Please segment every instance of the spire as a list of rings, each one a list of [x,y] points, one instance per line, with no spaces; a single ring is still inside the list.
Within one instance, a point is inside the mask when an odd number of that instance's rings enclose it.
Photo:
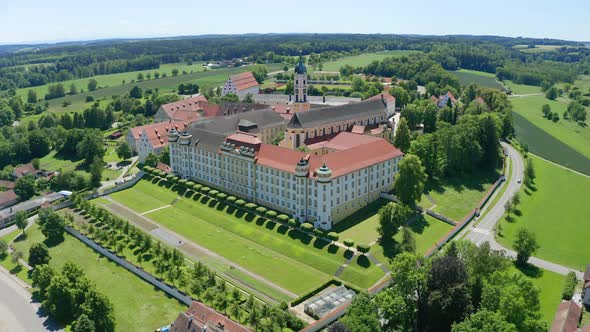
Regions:
[[[306,67],[303,60],[302,54],[300,52],[300,56],[298,64],[295,67],[295,73],[298,74],[305,74],[306,72]]]

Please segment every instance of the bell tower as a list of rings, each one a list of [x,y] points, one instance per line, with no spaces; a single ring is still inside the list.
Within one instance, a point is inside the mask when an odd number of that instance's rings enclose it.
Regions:
[[[294,99],[293,104],[294,112],[310,110],[310,105],[308,101],[307,90],[308,85],[307,74],[307,70],[305,65],[303,61],[303,58],[300,54],[299,63],[295,66],[294,83]]]

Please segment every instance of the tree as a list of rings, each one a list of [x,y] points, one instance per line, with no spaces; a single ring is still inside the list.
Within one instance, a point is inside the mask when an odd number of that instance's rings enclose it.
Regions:
[[[69,88],[69,93],[70,95],[74,95],[78,93],[78,91],[76,85],[72,83]]]
[[[15,119],[15,115],[13,111],[9,108],[0,108],[0,126],[11,126],[13,123]]]
[[[28,262],[30,266],[35,267],[39,265],[48,264],[51,258],[48,249],[46,245],[42,243],[34,243],[29,250],[29,257]]]
[[[416,241],[413,234],[409,228],[410,227],[403,227],[402,230],[402,241],[400,245],[400,250],[403,252],[407,252],[414,253],[416,250]]]
[[[266,78],[268,73],[268,68],[264,65],[254,65],[256,66],[252,67],[251,71],[254,77],[259,84],[262,84]]]
[[[15,185],[14,190],[21,200],[28,200],[36,194],[36,183],[34,177],[31,175],[27,175],[20,178],[16,181]]]
[[[91,186],[95,187],[99,187],[101,182],[102,174],[103,170],[104,170],[102,161],[99,157],[95,157],[94,161],[92,163],[89,167],[89,171],[91,175],[91,183],[90,181]]]
[[[453,325],[452,332],[517,332],[516,328],[514,324],[508,323],[500,313],[487,310],[484,309],[472,314],[462,322]]]
[[[536,239],[536,235],[532,232],[524,228],[517,229],[517,231],[515,240],[513,246],[517,254],[516,263],[521,266],[525,265],[528,261],[529,257],[533,255],[539,247]]]
[[[371,300],[371,296],[365,292],[361,292],[354,297],[352,303],[348,308],[344,317],[340,320],[349,330],[357,332],[376,332],[381,331],[381,325],[379,319],[378,309],[375,303]]]
[[[428,103],[424,111],[423,119],[424,133],[431,133],[435,131],[436,131],[437,111],[438,110],[436,105],[432,103]]]
[[[37,102],[37,95],[35,91],[31,89],[29,89],[27,93],[27,102],[32,104]]]
[[[48,243],[53,244],[61,242],[63,239],[63,235],[65,228],[65,220],[59,215],[50,209],[40,209],[39,212],[39,219],[38,223],[40,227],[42,233],[46,238]]]
[[[227,94],[221,98],[221,101],[230,102],[239,102],[239,98],[236,94],[230,93],[228,94]]]
[[[83,313],[87,315],[90,320],[92,320],[97,331],[113,332],[115,329],[115,319],[113,306],[109,299],[103,294],[99,292],[93,287],[86,292],[84,301],[80,307]]]
[[[173,68],[175,69],[172,69],[171,74],[172,72],[172,76],[176,77],[177,75],[178,77],[179,71],[177,68]]]
[[[545,103],[542,107],[542,111],[543,117],[547,118],[550,113],[551,115],[551,109],[550,105],[546,104]]]
[[[507,219],[509,219],[511,215],[514,211],[514,206],[512,202],[512,200],[507,200],[504,205],[504,208],[507,214]]]
[[[96,130],[87,130],[82,133],[83,137],[81,139],[76,145],[76,149],[75,147],[77,157],[83,158],[86,165],[90,165],[97,157],[102,160],[105,152],[103,141],[100,131]]]
[[[479,124],[481,128],[483,134],[480,140],[480,144],[483,150],[482,163],[484,168],[491,170],[494,170],[498,166],[499,160],[499,150],[500,146],[499,139],[499,124],[496,124],[495,119],[494,121],[495,115],[487,114],[482,116]]]
[[[412,210],[406,206],[401,204],[391,202],[381,207],[378,213],[379,217],[379,224],[378,231],[380,235],[380,239],[383,241],[392,240],[394,235],[396,234],[399,228],[406,223],[408,219],[412,214]]]
[[[150,152],[146,157],[144,163],[146,166],[155,167],[157,164],[159,160],[158,156]]]
[[[244,98],[242,101],[245,103],[250,103],[250,104],[255,102],[253,98],[253,95],[250,93],[248,93]]]
[[[284,92],[286,95],[290,95],[294,93],[294,83],[292,79],[288,80],[285,86]]]
[[[534,167],[533,162],[531,158],[528,158],[526,162],[524,174],[524,180],[525,184],[529,186],[533,184],[536,177],[536,173]]]
[[[27,217],[27,213],[24,211],[17,211],[15,217],[15,223],[18,229],[22,230],[22,234],[25,234],[25,230],[28,224]]]
[[[513,196],[511,200],[514,207],[515,208],[519,205],[521,201],[520,196],[518,192],[516,192]]]
[[[95,330],[95,326],[93,321],[89,319],[87,315],[85,314],[81,314],[76,320],[73,325],[72,328],[72,332],[94,332]]]
[[[547,90],[545,95],[547,96],[545,97],[551,100],[555,100],[558,96],[558,91],[556,87],[553,86]]]
[[[88,91],[94,91],[96,90],[98,86],[98,82],[94,79],[90,79],[88,82],[87,87]]]
[[[16,264],[18,266],[20,266],[20,261],[23,257],[24,256],[22,251],[16,250],[12,252],[12,262]]]
[[[407,153],[411,147],[410,132],[407,122],[406,118],[401,118],[394,139],[393,144],[403,152]]]
[[[0,258],[4,258],[8,249],[8,245],[6,241],[1,239],[0,240]]]
[[[117,145],[116,152],[119,158],[123,159],[124,160],[131,158],[132,154],[132,152],[127,142],[123,142]]]
[[[28,138],[29,147],[32,157],[35,158],[43,157],[49,153],[51,149],[51,142],[49,136],[42,130],[36,130],[29,132]]]
[[[139,87],[136,85],[131,89],[129,93],[129,97],[135,99],[141,99],[143,96],[143,90]]]
[[[394,188],[397,196],[400,200],[403,203],[410,206],[414,206],[416,202],[420,200],[423,193],[425,183],[427,179],[427,176],[420,160],[417,156],[408,153],[399,163],[399,172],[396,174],[394,182]]]

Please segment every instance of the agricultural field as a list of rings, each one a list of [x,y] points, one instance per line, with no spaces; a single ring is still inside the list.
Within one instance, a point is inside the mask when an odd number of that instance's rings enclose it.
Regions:
[[[574,122],[563,119],[563,113],[568,105],[564,102],[547,100],[544,96],[530,96],[521,98],[512,98],[514,123],[517,140],[522,144],[527,144],[530,151],[540,156],[581,172],[590,174],[590,128],[581,126]],[[550,105],[552,111],[560,114],[561,119],[557,124],[542,117],[541,108],[544,104]]]
[[[543,94],[543,93],[540,86],[537,86],[518,84],[508,80],[504,81],[502,81],[502,84],[507,88],[514,94],[522,95],[529,94]]]
[[[170,298],[164,293],[155,289],[152,285],[145,282],[135,275],[100,255],[72,236],[66,234],[63,242],[50,248],[51,261],[50,265],[58,269],[68,260],[82,267],[88,278],[96,284],[98,290],[107,296],[113,304],[117,330],[126,331],[153,331],[157,328],[175,319],[179,312],[187,310],[185,306],[174,299]],[[36,224],[27,231],[27,236],[18,240],[14,243],[15,249],[23,252],[26,260],[28,255],[28,250],[33,243],[42,242],[44,238]]]
[[[333,277],[336,271],[348,259],[345,250],[263,218],[256,217],[197,194],[182,195],[166,187],[163,181],[158,185],[143,180],[132,188],[110,195],[117,201],[171,230],[184,236],[192,241],[297,294],[302,294],[313,289]],[[384,275],[378,268],[369,262],[361,262],[365,265],[351,264],[352,269],[347,268],[341,278],[360,287],[368,287]]]
[[[590,194],[590,178],[573,172],[529,154],[533,161],[537,176],[533,188],[523,187],[521,194],[521,203],[516,214],[512,216],[510,221],[501,219],[501,232],[497,239],[503,246],[512,247],[516,232],[520,228],[525,228],[535,233],[540,247],[535,256],[540,258],[576,269],[583,270],[590,260],[590,252],[581,248],[587,248],[587,240],[590,236],[590,225],[586,216],[590,213],[590,207],[587,203],[587,198]]]
[[[373,61],[380,61],[384,59],[384,58],[398,56],[409,55],[418,51],[396,50],[392,51],[386,51],[371,53],[365,53],[358,55],[345,57],[332,61],[327,62],[323,64],[323,71],[332,71],[337,72],[342,66],[346,65],[350,65],[354,67],[365,66],[369,64]]]
[[[120,73],[105,75],[99,75],[87,78],[70,80],[61,82],[51,83],[47,85],[39,86],[28,88],[24,88],[16,90],[17,94],[26,100],[28,90],[32,90],[36,92],[38,97],[42,99],[47,93],[48,85],[60,83],[64,85],[66,91],[69,91],[70,86],[74,84],[79,92],[82,90],[87,91],[88,82],[92,79],[96,80],[99,87],[110,87],[122,85],[124,80],[126,84],[130,84],[134,81],[137,81],[138,74],[143,74],[145,76],[149,73],[154,80],[154,73],[157,72],[161,75],[165,74],[171,77],[173,69],[179,69],[179,77],[184,70],[188,73],[194,73],[204,71],[203,62],[195,62],[191,65],[187,65],[186,63],[178,63],[162,64],[159,69],[155,69]]]
[[[505,90],[504,86],[497,81],[494,74],[478,71],[461,69],[456,71],[451,71],[452,74],[456,76],[459,80],[462,86],[467,86],[471,84],[476,84],[482,87],[500,90]]]
[[[516,45],[512,47],[525,53],[541,53],[550,52],[554,51],[559,48],[564,47],[564,45],[533,45],[536,47],[532,48],[529,48],[528,45]]]

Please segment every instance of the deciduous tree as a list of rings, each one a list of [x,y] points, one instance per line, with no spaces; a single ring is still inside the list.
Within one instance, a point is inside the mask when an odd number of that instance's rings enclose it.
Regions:
[[[399,163],[399,172],[395,175],[394,187],[396,194],[400,201],[407,205],[412,206],[418,201],[419,201],[422,195],[427,177],[425,170],[419,158],[415,155],[407,154]]]
[[[410,131],[407,122],[406,118],[401,118],[394,138],[393,144],[403,152],[406,153],[410,150],[411,144]]]
[[[517,257],[516,262],[520,265],[525,265],[528,261],[529,257],[533,255],[539,247],[536,239],[536,235],[532,232],[524,228],[517,229],[517,231],[515,240],[513,246],[517,253]]]

